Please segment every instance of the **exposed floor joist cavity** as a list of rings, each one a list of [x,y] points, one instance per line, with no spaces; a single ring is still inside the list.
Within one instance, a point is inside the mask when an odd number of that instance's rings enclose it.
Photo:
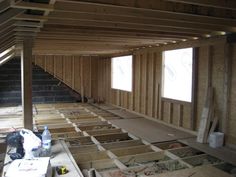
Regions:
[[[65,103],[61,104],[36,104],[33,106],[34,118],[34,128],[42,133],[44,125],[48,126],[54,140],[64,140],[74,159],[85,176],[88,176],[94,169],[97,176],[105,177],[154,176],[159,175],[163,177],[175,176],[180,177],[193,174],[197,177],[203,176],[210,177],[213,173],[220,177],[229,177],[235,166],[199,150],[194,147],[190,147],[179,141],[179,137],[186,138],[178,132],[174,132],[170,129],[165,130],[161,125],[155,127],[159,132],[153,132],[154,127],[147,124],[143,126],[143,130],[137,126],[144,118],[136,117],[130,113],[108,105],[97,105],[77,103]],[[21,108],[5,108],[5,113],[2,108],[0,120],[2,125],[6,119],[6,115],[11,113],[19,120],[21,116]],[[159,142],[151,144],[151,138],[143,138],[139,135],[143,133],[147,136],[157,137],[155,140]],[[1,130],[7,131],[10,125],[20,128],[20,125],[13,125],[9,120]],[[165,141],[164,136],[169,133],[170,134],[179,134],[174,138],[169,139],[167,135]],[[134,131],[129,131],[131,125],[138,128]],[[162,135],[164,138],[157,138]],[[146,134],[150,130],[151,134]],[[117,123],[122,122],[121,126]],[[124,127],[125,124],[130,126]],[[1,136],[4,137],[3,131]]]

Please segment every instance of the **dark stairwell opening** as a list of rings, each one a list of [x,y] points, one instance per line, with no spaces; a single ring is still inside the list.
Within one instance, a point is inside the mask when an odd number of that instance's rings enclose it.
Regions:
[[[41,68],[33,64],[32,65],[32,99],[33,103],[54,103],[59,102],[57,103],[76,102],[81,102],[81,98],[80,94],[71,89],[59,80],[53,77],[53,76],[46,72]],[[19,58],[15,58],[0,66],[0,104],[11,105],[20,105],[22,101],[21,100],[21,61]]]

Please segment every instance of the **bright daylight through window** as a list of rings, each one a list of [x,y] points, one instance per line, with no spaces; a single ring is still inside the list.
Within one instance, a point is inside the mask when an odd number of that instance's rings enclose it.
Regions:
[[[192,84],[192,68],[193,52],[193,48],[186,48],[184,49],[172,50],[163,52],[163,89],[162,96],[166,98],[183,101],[190,102],[191,102]]]
[[[111,77],[112,82],[111,86],[113,89],[117,89],[127,91],[132,91],[132,55],[127,56],[117,57],[112,58],[112,62]]]

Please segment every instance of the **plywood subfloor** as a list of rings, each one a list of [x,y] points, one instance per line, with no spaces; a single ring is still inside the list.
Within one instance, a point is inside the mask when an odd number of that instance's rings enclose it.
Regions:
[[[114,120],[110,120],[111,123],[141,138],[151,143],[158,142],[169,141],[187,138],[193,137],[194,136],[190,134],[161,124],[144,118],[137,118],[135,119],[124,119]]]
[[[218,158],[234,165],[236,165],[236,152],[229,149],[230,148],[225,147],[219,148],[215,148],[215,149],[208,146],[210,145],[206,144],[203,144],[196,142],[196,138],[187,138],[189,139],[184,139],[179,141],[191,147],[195,148],[208,154],[214,156]]]

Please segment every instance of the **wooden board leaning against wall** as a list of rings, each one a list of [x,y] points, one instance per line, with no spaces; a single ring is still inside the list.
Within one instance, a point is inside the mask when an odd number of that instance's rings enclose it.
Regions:
[[[68,56],[35,56],[35,63],[40,66],[76,91],[88,97],[92,97],[96,100],[104,101],[141,114],[166,122],[175,126],[196,131],[198,130],[199,124],[208,86],[213,86],[216,99],[216,108],[220,121],[220,131],[224,130],[226,134],[226,141],[227,145],[236,144],[236,135],[232,125],[235,123],[233,106],[235,108],[234,93],[233,89],[236,85],[234,82],[236,76],[234,72],[232,74],[232,83],[230,73],[226,72],[226,68],[234,67],[235,62],[231,65],[227,65],[226,58],[231,50],[226,50],[229,46],[226,42],[225,37],[218,38],[206,39],[186,42],[154,48],[149,48],[140,50],[133,53],[133,92],[128,92],[111,89],[111,59],[108,57],[90,57]],[[196,104],[161,98],[162,80],[162,51],[182,48],[193,47],[196,49],[195,68],[196,69],[194,77],[195,81],[195,96],[194,103]],[[230,89],[230,84],[233,87]]]

